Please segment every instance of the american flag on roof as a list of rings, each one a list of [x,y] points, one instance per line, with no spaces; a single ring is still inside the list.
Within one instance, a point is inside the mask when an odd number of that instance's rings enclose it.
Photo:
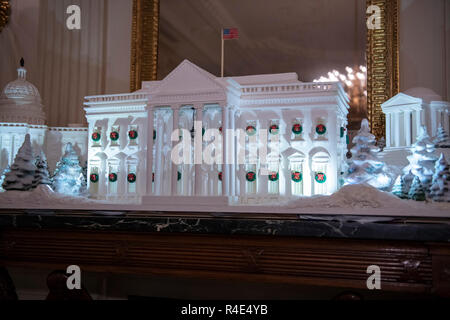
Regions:
[[[224,40],[238,39],[239,37],[238,29],[236,28],[225,28],[224,30],[223,28],[223,32],[222,36]]]

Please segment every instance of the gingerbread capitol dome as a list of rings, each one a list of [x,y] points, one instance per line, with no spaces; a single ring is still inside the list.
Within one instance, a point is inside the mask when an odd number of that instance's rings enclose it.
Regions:
[[[17,69],[19,78],[7,84],[3,90],[0,99],[0,122],[13,123],[23,123],[39,125],[45,124],[46,119],[41,102],[41,97],[37,88],[31,83],[26,80],[26,75],[27,71],[24,67],[23,57],[20,62],[21,66]]]

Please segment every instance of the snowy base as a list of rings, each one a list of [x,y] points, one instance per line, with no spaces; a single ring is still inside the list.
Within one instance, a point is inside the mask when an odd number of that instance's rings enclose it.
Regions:
[[[384,216],[446,217],[450,217],[450,203],[440,203],[418,202],[411,200],[402,200],[389,193],[382,192],[368,185],[350,185],[342,187],[339,191],[330,196],[301,197],[296,199],[280,198],[276,205],[230,205],[228,197],[144,197],[145,201],[141,204],[120,204],[77,197],[66,196],[55,193],[48,186],[42,185],[32,191],[23,192],[19,191],[9,191],[0,193],[0,208],[17,209],[55,209],[101,211],[100,214],[107,214],[108,211],[115,214],[119,211],[159,211],[176,212],[241,213],[288,214],[359,215]]]
[[[168,207],[175,208],[173,207],[178,207],[178,210],[185,211],[196,211],[200,207],[209,207],[222,208],[228,206],[229,202],[229,197],[221,196],[202,197],[196,196],[143,196],[142,199],[142,206],[146,207],[150,206],[159,210],[164,210]]]

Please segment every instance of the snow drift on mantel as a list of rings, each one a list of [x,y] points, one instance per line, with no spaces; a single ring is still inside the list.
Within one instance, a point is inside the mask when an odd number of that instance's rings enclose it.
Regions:
[[[303,197],[286,203],[287,208],[338,208],[359,209],[363,208],[393,210],[394,209],[406,209],[417,210],[418,207],[425,208],[438,207],[447,208],[450,212],[450,204],[427,203],[410,200],[403,200],[390,193],[380,191],[377,189],[367,184],[356,184],[344,186],[338,191],[330,196],[323,196]]]
[[[9,191],[0,193],[0,208],[19,209],[61,209],[109,211],[174,211],[222,213],[311,214],[342,215],[410,216],[433,217],[450,217],[450,203],[428,203],[409,200],[402,200],[391,194],[380,191],[369,185],[347,185],[332,195],[324,196],[302,197],[291,201],[281,199],[277,205],[232,205],[220,207],[210,205],[206,206],[188,205],[176,202],[176,197],[173,197],[173,205],[164,205],[121,204],[64,195],[53,192],[48,186],[42,185],[31,191]]]

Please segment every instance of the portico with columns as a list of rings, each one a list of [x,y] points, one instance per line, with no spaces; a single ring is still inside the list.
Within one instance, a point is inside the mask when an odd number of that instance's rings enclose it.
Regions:
[[[441,97],[431,90],[426,88],[412,88],[396,95],[382,104],[381,106],[385,115],[386,141],[386,146],[380,154],[380,158],[387,163],[400,167],[408,165],[407,157],[410,152],[410,147],[415,143],[421,127],[425,126],[428,134],[431,139],[435,137],[440,126],[449,133],[450,103],[446,101],[442,101]],[[450,155],[449,150],[444,149],[439,151],[443,153],[446,157]]]
[[[414,88],[398,94],[381,105],[386,118],[386,148],[407,148],[414,144],[421,126],[426,126],[430,137],[436,136],[438,127],[441,126],[449,133],[450,103],[442,100],[439,96],[429,89],[423,88]]]

